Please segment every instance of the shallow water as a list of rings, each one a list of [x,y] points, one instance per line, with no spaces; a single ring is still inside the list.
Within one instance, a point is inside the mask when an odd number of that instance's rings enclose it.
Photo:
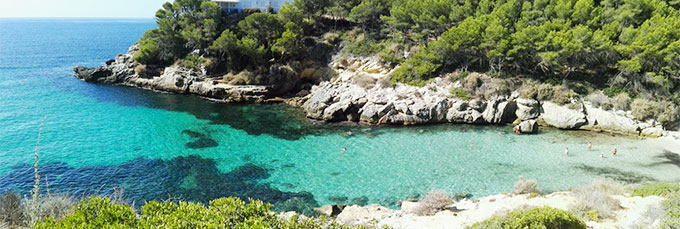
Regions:
[[[413,198],[432,189],[444,189],[452,193],[469,193],[476,197],[510,191],[519,176],[537,179],[542,191],[562,190],[603,178],[608,178],[630,183],[654,181],[680,181],[680,146],[661,144],[657,141],[582,132],[559,131],[546,129],[539,135],[513,135],[509,127],[450,125],[403,127],[380,127],[320,124],[306,120],[301,110],[283,105],[228,105],[212,103],[193,96],[158,93],[131,88],[83,83],[73,77],[71,67],[75,65],[96,66],[126,50],[147,30],[155,26],[152,20],[79,19],[0,19],[0,169],[0,192],[13,191],[27,193],[32,186],[33,153],[40,120],[47,115],[40,146],[41,175],[47,178],[51,192],[66,192],[73,195],[110,194],[114,188],[123,187],[127,198],[138,203],[152,199],[181,198],[187,200],[204,201],[223,196],[252,197],[275,203],[278,210],[308,211],[310,206],[337,203],[377,203],[397,208],[400,199]],[[619,156],[611,157],[610,150],[618,146]],[[585,150],[588,141],[595,143],[592,151]],[[569,147],[569,157],[563,153]]]

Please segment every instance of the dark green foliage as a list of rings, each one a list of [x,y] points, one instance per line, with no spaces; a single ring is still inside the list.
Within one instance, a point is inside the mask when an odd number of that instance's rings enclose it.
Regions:
[[[157,11],[155,16],[159,28],[148,31],[139,41],[140,50],[135,56],[135,60],[145,64],[167,64],[179,59],[183,58],[186,54],[195,49],[205,49],[214,41],[223,29],[222,9],[214,2],[203,0],[176,0],[172,3],[163,4],[163,8]]]
[[[496,216],[490,219],[475,224],[470,227],[474,229],[491,228],[502,228],[511,229],[527,228],[562,229],[586,229],[586,224],[572,213],[562,210],[547,207],[543,207],[522,211],[514,211],[505,216]]]
[[[649,196],[657,196],[668,197],[676,193],[680,193],[680,184],[664,183],[654,183],[646,185],[634,189],[632,196],[637,196],[646,197]]]
[[[680,82],[680,17],[678,10],[659,0],[645,1],[640,0],[622,1],[615,0],[599,1],[588,0],[538,1],[499,0],[495,1],[450,1],[441,0],[415,1],[402,0],[395,4],[385,22],[400,32],[395,36],[405,36],[414,40],[430,40],[426,46],[403,64],[394,74],[397,80],[403,82],[419,82],[451,70],[470,67],[492,72],[503,72],[532,75],[538,78],[572,78],[588,81],[600,86],[613,85],[606,94],[613,97],[624,89],[664,96],[670,96]],[[436,40],[427,38],[434,38],[442,32]]]

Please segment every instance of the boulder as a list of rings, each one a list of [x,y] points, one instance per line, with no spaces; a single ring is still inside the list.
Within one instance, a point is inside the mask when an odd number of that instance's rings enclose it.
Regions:
[[[519,125],[515,126],[515,130],[519,130],[520,134],[521,133],[533,134],[538,133],[538,126],[536,121],[534,120],[525,120],[527,121],[522,121]]]
[[[640,129],[639,122],[635,121],[633,117],[628,115],[624,112],[608,111],[598,108],[593,107],[589,104],[585,104],[585,108],[587,112],[587,116],[588,124],[582,128],[585,129],[591,129],[611,131],[638,134]]]
[[[530,99],[518,98],[515,100],[517,108],[515,113],[517,117],[521,120],[527,120],[534,119],[540,116],[541,111],[541,107],[539,102],[536,100]]]
[[[325,205],[318,208],[315,208],[314,211],[319,214],[322,215],[333,217],[337,216],[339,214],[345,209],[346,205]]]
[[[515,120],[516,116],[515,112],[517,108],[515,103],[513,102],[504,101],[499,99],[492,99],[487,103],[486,108],[482,114],[482,116],[487,123],[496,124],[509,123]]]
[[[113,72],[106,66],[100,66],[93,68],[88,68],[79,66],[75,66],[73,69],[76,77],[86,82],[105,83],[116,83],[119,81],[113,76]]]
[[[666,132],[660,127],[652,127],[650,128],[646,128],[641,131],[641,135],[643,136],[656,138],[654,137],[660,137],[664,136],[664,132]]]
[[[565,106],[561,106],[557,104],[547,101],[543,101],[542,108],[543,112],[537,120],[543,124],[561,129],[577,129],[582,126],[586,125],[588,123],[583,108],[576,110],[571,109]]]

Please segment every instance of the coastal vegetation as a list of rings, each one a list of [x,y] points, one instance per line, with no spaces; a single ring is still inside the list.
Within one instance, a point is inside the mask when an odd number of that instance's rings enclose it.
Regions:
[[[148,66],[164,66],[175,64],[223,78],[226,84],[272,84],[271,66],[282,67],[287,74],[301,77],[281,79],[285,81],[306,80],[317,83],[320,77],[333,77],[332,71],[318,70],[326,67],[331,54],[358,56],[378,56],[384,65],[396,69],[391,74],[392,85],[402,83],[421,86],[438,77],[453,73],[466,76],[471,72],[481,72],[502,83],[499,94],[519,89],[521,97],[552,101],[563,106],[578,97],[597,99],[592,103],[606,110],[632,110],[633,116],[642,121],[654,119],[666,128],[674,128],[680,118],[680,55],[679,5],[676,1],[610,0],[519,1],[514,0],[357,0],[336,2],[324,0],[295,0],[286,4],[276,13],[247,11],[241,14],[225,14],[215,2],[203,0],[178,0],[165,4],[156,14],[158,28],[149,31],[138,41],[139,49],[133,58],[143,65],[140,72]],[[462,88],[451,88],[451,96],[467,100],[479,97],[473,85]]]

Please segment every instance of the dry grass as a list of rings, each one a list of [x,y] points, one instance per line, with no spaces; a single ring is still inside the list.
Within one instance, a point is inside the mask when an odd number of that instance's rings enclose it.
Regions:
[[[422,198],[418,201],[418,205],[413,211],[413,213],[423,216],[426,215],[433,215],[438,212],[444,210],[448,206],[455,203],[453,197],[447,192],[443,190],[434,190],[429,192]]]
[[[365,89],[369,89],[374,87],[376,84],[377,79],[367,74],[363,73],[358,73],[360,74],[355,74],[352,78],[352,83],[353,83]]]
[[[602,180],[580,187],[576,188],[572,191],[576,198],[576,202],[569,206],[571,211],[584,218],[595,221],[605,218],[611,218],[615,216],[615,212],[621,208],[619,201],[611,197],[611,195],[621,195],[630,191],[623,185],[610,180]]]
[[[24,212],[22,206],[21,199],[19,195],[15,193],[4,193],[0,198],[0,224],[4,224],[8,227],[14,227],[18,226],[23,225],[25,221],[25,217]],[[0,226],[1,229],[5,227]]]
[[[535,179],[531,179],[527,180],[520,176],[519,180],[514,183],[513,190],[513,194],[522,194],[539,193],[537,182]]]

